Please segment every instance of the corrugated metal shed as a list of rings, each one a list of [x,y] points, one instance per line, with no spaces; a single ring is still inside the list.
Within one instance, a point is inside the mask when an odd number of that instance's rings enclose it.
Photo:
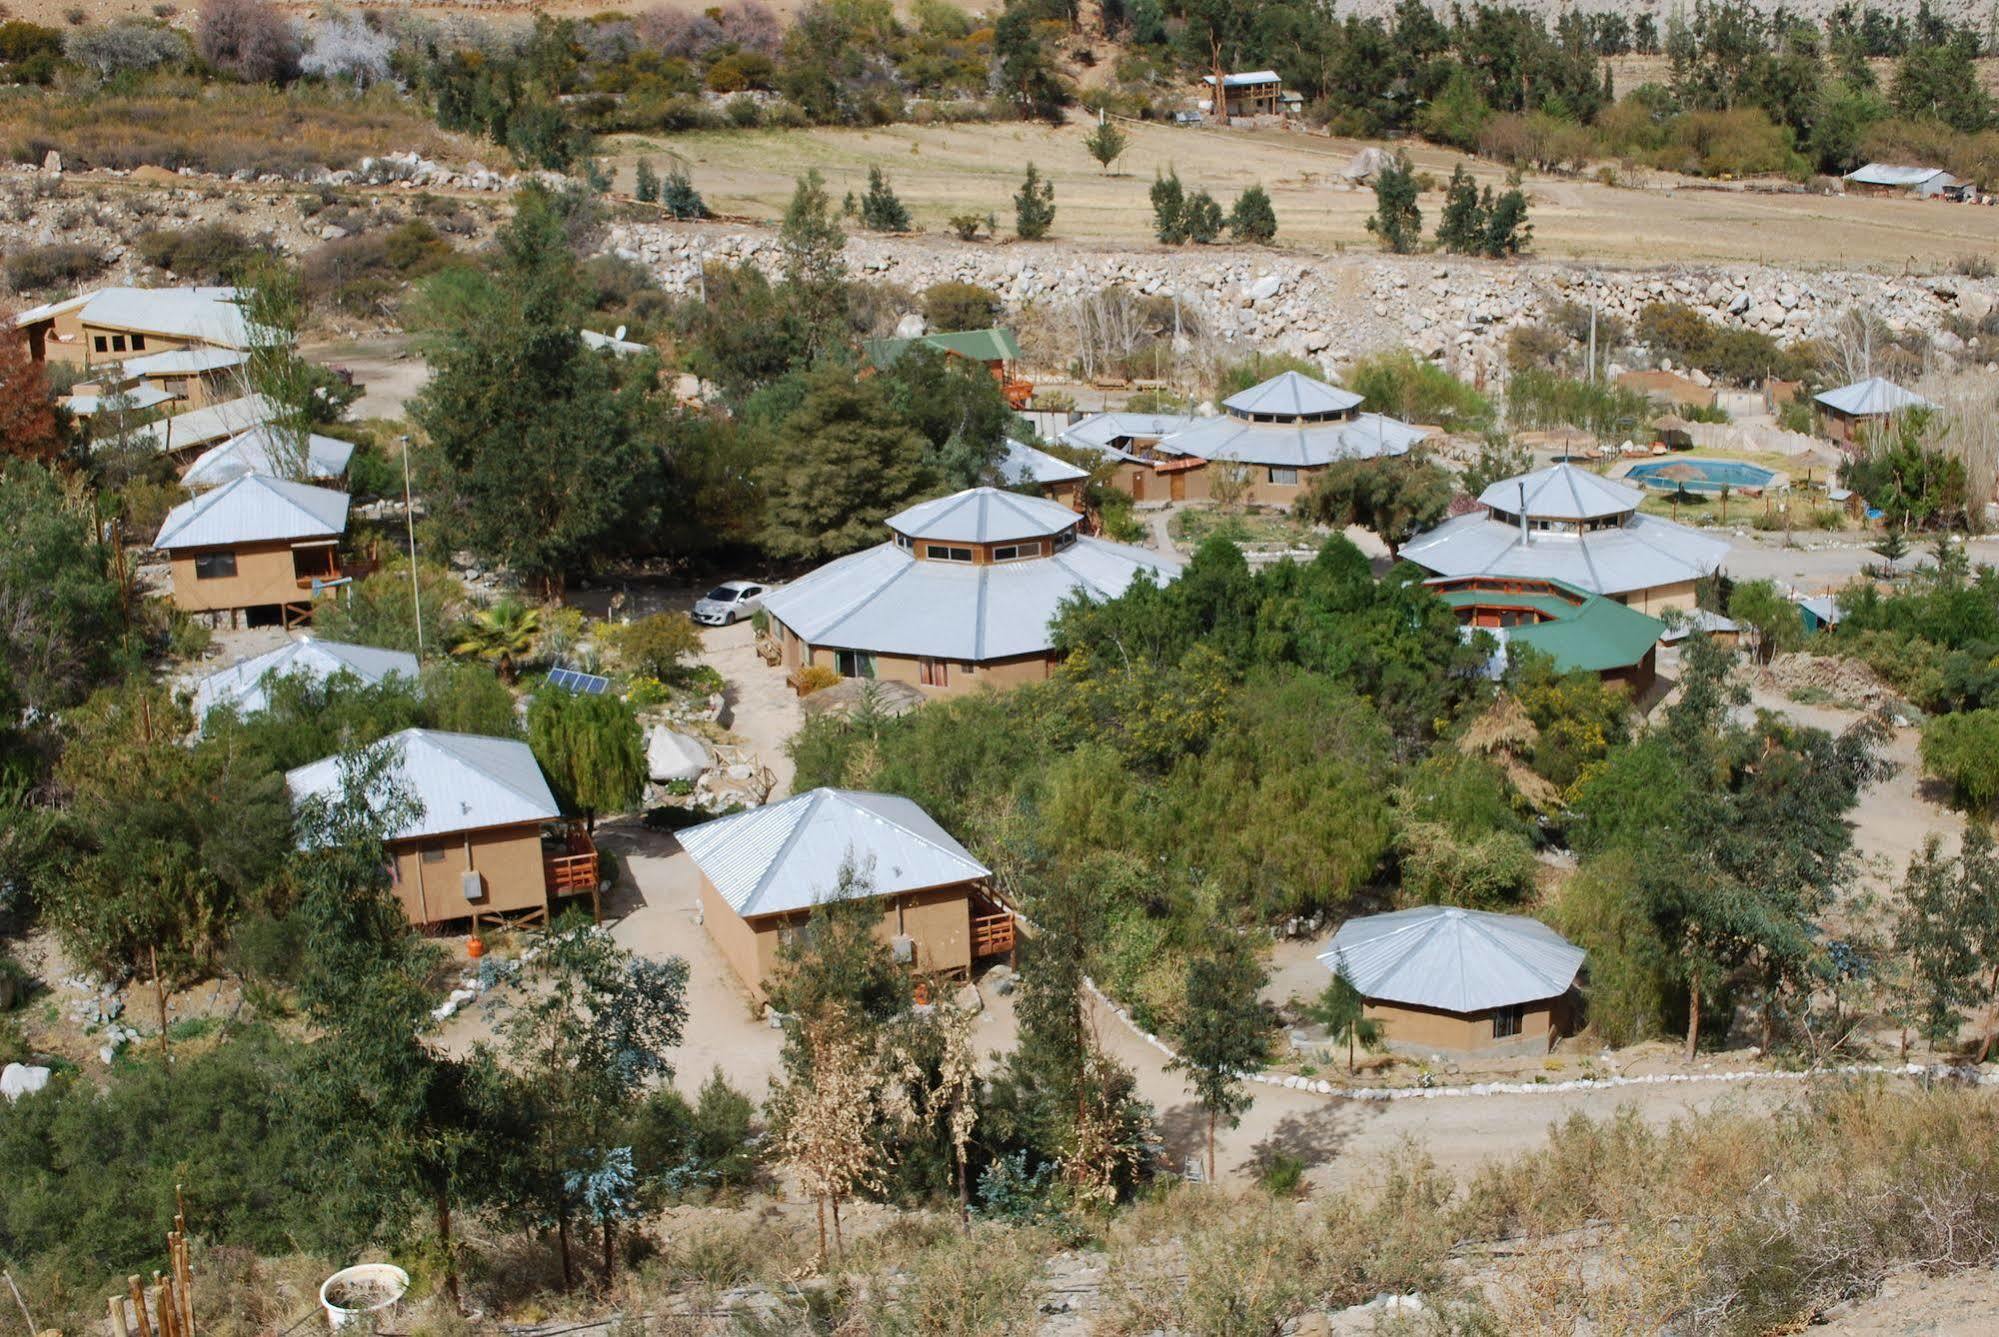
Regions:
[[[890,895],[985,879],[991,874],[913,801],[899,796],[821,788],[775,804],[720,818],[678,833],[679,842],[728,905],[745,918],[810,909],[835,894],[842,865],[850,862],[877,895]]]
[[[134,439],[151,445],[154,449],[178,453],[208,446],[248,430],[266,421],[273,414],[274,406],[261,396],[253,394],[196,409],[146,425],[133,432]]]
[[[1349,412],[1364,402],[1363,396],[1294,371],[1284,372],[1223,400],[1224,408],[1236,414],[1310,419]]]
[[[1009,482],[1022,482],[1044,485],[1083,480],[1088,477],[1088,472],[1062,459],[1013,438],[1007,438],[1005,454],[999,466],[1000,477]]]
[[[406,652],[316,639],[303,635],[276,649],[208,675],[196,685],[193,704],[197,722],[217,706],[232,706],[244,716],[267,708],[266,685],[272,678],[297,674],[319,683],[344,673],[372,685],[396,674],[415,682],[420,670],[415,656]]]
[[[892,530],[915,538],[954,542],[997,543],[1053,536],[1079,524],[1079,514],[1056,502],[990,487],[976,487],[911,506],[885,521]]]
[[[811,645],[976,663],[1049,651],[1053,642],[1048,626],[1063,601],[1079,594],[1099,601],[1119,596],[1142,571],[1163,583],[1179,576],[1180,564],[1142,549],[1081,537],[1052,557],[982,565],[917,559],[890,542],[838,559],[765,596],[763,605],[770,615]]]
[[[275,445],[274,430],[265,424],[238,435],[206,451],[193,462],[182,475],[182,484],[192,490],[219,486],[243,475],[258,474],[276,477],[283,474],[278,457],[292,453]],[[352,443],[317,434],[309,434],[307,441],[307,476],[314,479],[336,479],[345,473],[355,448]]]
[[[1865,185],[1916,188],[1943,176],[1953,183],[1957,180],[1940,168],[1870,162],[1846,174],[1843,179]]]
[[[1816,402],[1850,416],[1878,416],[1919,408],[1935,408],[1932,402],[1882,377],[1871,377],[1815,396]]]
[[[439,835],[557,819],[562,814],[527,743],[514,740],[410,728],[373,744],[392,758],[387,777],[405,787],[421,806],[421,815],[388,835],[392,839]],[[339,793],[341,758],[335,755],[293,770],[285,779],[295,802],[314,796],[330,797]]]
[[[1637,512],[1644,494],[1569,463],[1559,463],[1550,467],[1493,483],[1478,496],[1479,504],[1517,515],[1523,512],[1531,518],[1562,520],[1594,519]]]
[[[161,550],[228,545],[249,542],[335,537],[345,532],[349,498],[344,492],[285,481],[261,475],[245,475],[171,509],[153,545]]]
[[[1378,458],[1405,454],[1429,433],[1382,415],[1367,413],[1352,419],[1297,423],[1253,422],[1232,416],[1197,419],[1193,425],[1157,443],[1161,453],[1279,468],[1310,468],[1345,460]]]
[[[1320,962],[1341,975],[1366,999],[1443,1010],[1461,1015],[1561,996],[1572,986],[1586,954],[1547,926],[1523,916],[1433,906],[1351,919],[1341,926]]]

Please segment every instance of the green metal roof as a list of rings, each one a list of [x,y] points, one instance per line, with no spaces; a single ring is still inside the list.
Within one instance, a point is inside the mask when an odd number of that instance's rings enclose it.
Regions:
[[[915,339],[888,338],[864,341],[863,349],[868,358],[877,368],[884,368],[894,363],[911,344],[920,343],[946,353],[953,354],[978,362],[1013,361],[1020,357],[1020,349],[1013,333],[1003,327],[978,330],[927,334]]]
[[[1477,605],[1532,608],[1549,616],[1552,620],[1504,629],[1507,640],[1549,654],[1561,671],[1603,672],[1636,665],[1667,630],[1661,621],[1611,599],[1553,580],[1544,583],[1572,593],[1577,603],[1556,594],[1513,593],[1473,588],[1438,590],[1440,597],[1454,609]]]

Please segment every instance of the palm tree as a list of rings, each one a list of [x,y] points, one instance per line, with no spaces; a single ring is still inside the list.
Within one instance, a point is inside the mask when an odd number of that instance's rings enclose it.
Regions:
[[[510,595],[476,612],[460,626],[457,640],[450,653],[487,660],[495,665],[503,682],[515,682],[517,661],[530,653],[540,633],[540,610]]]
[[[1383,1033],[1382,1023],[1364,1015],[1365,1000],[1348,980],[1341,963],[1336,969],[1326,988],[1317,1000],[1305,1009],[1305,1015],[1326,1027],[1330,1037],[1336,1041],[1344,1040],[1349,1048],[1349,1075],[1357,1071],[1356,1048],[1365,1048],[1371,1051],[1381,1044]]]

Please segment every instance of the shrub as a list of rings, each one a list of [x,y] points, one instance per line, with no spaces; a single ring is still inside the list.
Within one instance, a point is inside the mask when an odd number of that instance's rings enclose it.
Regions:
[[[94,249],[74,243],[59,242],[12,252],[7,258],[6,267],[9,284],[15,292],[23,292],[75,283],[95,277],[107,267],[103,257]]]
[[[179,279],[199,283],[217,283],[237,278],[264,252],[240,232],[228,225],[203,223],[180,229],[152,229],[138,236],[133,246],[147,265],[172,272]]]
[[[605,627],[604,635],[621,667],[630,674],[668,681],[677,677],[686,661],[699,654],[704,646],[699,632],[688,616],[675,613],[660,613]]]
[[[815,664],[806,666],[799,670],[796,676],[797,689],[801,697],[836,685],[842,680],[839,674],[834,668],[824,665]]]
[[[302,73],[332,80],[343,80],[364,88],[385,81],[390,77],[395,40],[387,30],[372,27],[360,16],[337,13],[317,21],[311,30],[311,44],[300,59]]]
[[[1211,244],[1218,238],[1224,223],[1222,212],[1218,204],[1204,188],[1187,197],[1183,210],[1183,226],[1188,239],[1198,244]]]
[[[1231,211],[1228,224],[1233,238],[1238,242],[1266,244],[1274,240],[1277,230],[1277,220],[1268,194],[1260,184],[1248,187],[1239,196]]]
[[[69,59],[106,78],[133,71],[149,70],[185,59],[189,48],[183,36],[171,29],[138,20],[127,20],[101,27],[86,28],[70,33],[64,43],[64,49]]]
[[[299,40],[288,18],[262,0],[204,0],[196,30],[196,48],[204,60],[248,83],[288,83],[300,73],[301,50]]]
[[[1924,724],[1919,748],[1924,775],[1948,783],[1956,800],[1974,812],[1989,812],[1999,801],[1999,709],[1980,709],[1957,714],[1938,715]]]
[[[877,166],[870,166],[868,174],[868,187],[860,202],[861,225],[873,231],[892,232],[907,232],[912,228],[908,211],[895,194],[884,172]]]
[[[1014,197],[1016,213],[1016,233],[1022,240],[1037,240],[1045,238],[1051,228],[1055,212],[1052,183],[1041,177],[1033,162],[1028,162],[1021,187]]]
[[[997,293],[976,284],[954,281],[946,281],[931,285],[922,295],[924,317],[930,330],[944,332],[983,329],[992,326],[1000,311],[1000,299]]]

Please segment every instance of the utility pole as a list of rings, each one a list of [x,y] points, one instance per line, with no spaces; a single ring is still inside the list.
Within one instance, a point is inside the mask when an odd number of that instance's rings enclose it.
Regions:
[[[1588,370],[1585,381],[1593,384],[1597,379],[1597,295],[1593,284],[1590,299],[1588,341]]]
[[[405,481],[405,514],[410,556],[410,577],[418,659],[420,663],[425,650],[421,613],[417,547],[414,532],[414,522],[410,464],[410,437],[406,434],[400,437],[402,448],[402,462]]]

